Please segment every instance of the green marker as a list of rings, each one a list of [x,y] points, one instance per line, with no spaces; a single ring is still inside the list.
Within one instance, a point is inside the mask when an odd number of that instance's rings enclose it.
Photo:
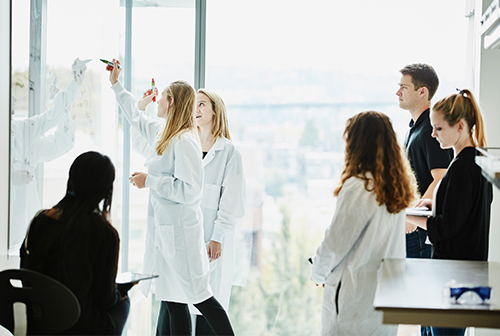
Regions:
[[[100,59],[100,61],[104,63],[114,67],[114,63],[106,60],[104,59]],[[120,68],[121,70],[121,66],[119,65],[117,65],[119,70]]]

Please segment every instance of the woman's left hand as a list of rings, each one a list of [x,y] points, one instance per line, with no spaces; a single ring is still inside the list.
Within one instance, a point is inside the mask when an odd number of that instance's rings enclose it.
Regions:
[[[207,252],[210,259],[210,262],[217,260],[221,255],[221,243],[211,240],[208,245],[208,250]]]
[[[430,210],[432,210],[432,199],[428,199],[422,198],[424,199],[421,199],[416,203],[415,207],[425,207],[429,209]]]
[[[130,183],[140,189],[145,188],[145,182],[148,175],[148,174],[141,172],[134,172],[130,178],[129,176],[129,179]]]
[[[145,111],[146,107],[153,101],[153,97],[156,97],[158,94],[158,90],[156,87],[154,92],[150,89],[144,92],[143,97],[138,101],[137,106],[139,110],[144,111]]]

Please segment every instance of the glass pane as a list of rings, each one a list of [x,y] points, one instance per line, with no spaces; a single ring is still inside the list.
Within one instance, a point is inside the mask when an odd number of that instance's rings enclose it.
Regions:
[[[181,79],[185,80],[194,85],[195,12],[194,1],[183,1],[179,7],[174,7],[175,1],[134,1],[134,7],[132,11],[132,92],[138,100],[142,96],[143,92],[149,89],[153,78],[160,94],[170,82]],[[129,224],[129,259],[128,266],[130,272],[142,272],[146,235],[148,199],[148,191],[130,187]],[[133,335],[151,335],[155,333],[159,304],[150,294],[146,300],[135,286],[129,293],[132,300],[132,307],[128,321],[128,334]],[[148,172],[144,166],[145,158],[136,152],[132,142],[130,156],[130,174],[137,171]],[[152,117],[157,117],[157,104],[150,104],[146,110],[147,114]]]
[[[124,133],[113,93],[110,89],[109,74],[99,59],[120,58],[124,63],[125,29],[125,9],[119,0],[20,0],[13,2],[13,72],[12,90],[13,108],[11,164],[12,169],[11,184],[10,253],[17,254],[30,220],[38,210],[53,207],[65,194],[68,169],[76,156],[86,151],[95,150],[111,156],[116,170],[112,216],[112,222],[122,235],[122,210],[130,211],[129,241],[121,241],[121,250],[129,250],[129,270],[141,272],[146,226],[147,193],[133,188],[130,193],[130,208],[123,209],[123,181],[132,172],[123,172]],[[132,35],[132,92],[139,98],[150,86],[153,77],[160,91],[173,81],[181,78],[194,83],[194,40],[195,18],[194,1],[159,1],[134,1]],[[129,321],[129,331],[136,335],[150,334],[156,323],[157,307],[152,304],[151,296],[141,302],[141,294],[134,288],[128,293],[133,300]],[[145,171],[143,165],[144,159],[132,150],[130,171]],[[77,69],[72,65],[77,57],[81,61],[92,60]],[[71,86],[77,75],[85,78],[75,87]],[[155,106],[149,106],[147,113],[156,117]],[[31,3],[36,3],[40,9],[30,12]],[[39,45],[30,44],[30,38]]]
[[[207,88],[219,93],[225,101],[228,109],[231,134],[243,156],[247,181],[247,215],[239,225],[240,237],[246,242],[244,250],[237,251],[237,258],[251,256],[249,276],[243,279],[235,271],[232,292],[229,314],[237,335],[318,335],[320,329],[322,290],[311,283],[309,257],[314,255],[332,218],[335,208],[333,190],[338,182],[344,159],[342,135],[347,118],[359,112],[369,110],[381,111],[389,115],[401,141],[408,128],[410,113],[400,109],[396,93],[400,76],[399,70],[406,64],[420,62],[432,64],[440,77],[440,87],[433,101],[453,92],[456,86],[463,84],[467,20],[463,17],[464,1],[438,1],[426,0],[411,8],[412,15],[408,15],[409,4],[397,0],[375,1],[316,1],[312,4],[301,1],[265,1],[237,2],[229,0],[214,0],[207,3]]]
[[[12,36],[16,38],[12,38],[12,83],[11,90],[12,98],[11,167],[11,190],[10,197],[11,201],[10,216],[9,243],[10,253],[14,253],[23,239],[26,231],[27,224],[31,216],[39,209],[29,210],[29,215],[27,208],[28,202],[26,197],[28,186],[35,188],[34,198],[38,203],[38,196],[35,185],[33,169],[28,167],[24,162],[24,136],[22,133],[22,120],[28,119],[29,85],[29,73],[30,19],[30,0],[21,0],[12,3]]]
[[[117,121],[114,98],[107,82],[107,75],[98,59],[104,55],[119,55],[119,11],[94,11],[100,7],[118,8],[118,2],[113,0],[97,1],[23,0],[13,2],[13,63],[12,86],[13,114],[11,141],[11,181],[10,252],[16,254],[31,219],[40,209],[53,207],[65,194],[68,170],[74,159],[83,152],[93,150],[105,153],[117,163],[118,144]],[[118,189],[114,196],[121,197]]]

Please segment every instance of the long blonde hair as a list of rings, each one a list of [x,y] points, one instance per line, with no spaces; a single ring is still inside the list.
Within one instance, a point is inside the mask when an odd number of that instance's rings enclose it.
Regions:
[[[438,112],[442,114],[445,121],[452,127],[462,119],[464,119],[469,126],[470,136],[475,147],[485,147],[487,146],[485,126],[480,109],[472,93],[468,89],[464,89],[457,93],[446,97],[437,102],[432,108],[434,112]]]
[[[341,177],[341,181],[334,194],[338,196],[346,180],[353,176],[365,180],[365,190],[374,192],[379,205],[386,205],[388,213],[397,213],[410,206],[416,197],[416,182],[408,161],[397,141],[396,135],[389,119],[385,114],[373,111],[359,113],[348,120],[344,133],[344,138],[346,142],[344,167]]]
[[[229,126],[226,107],[224,102],[220,96],[214,92],[203,88],[196,91],[205,95],[211,100],[212,109],[215,113],[213,119],[212,128],[211,132],[215,139],[222,137],[232,140],[230,134],[229,130]]]
[[[177,137],[186,132],[193,131],[196,129],[194,111],[195,113],[196,103],[195,90],[187,81],[175,81],[168,86],[166,90],[167,97],[170,101],[173,97],[173,103],[169,107],[166,116],[166,124],[155,149],[158,155],[162,155],[167,148],[170,142],[173,138]]]

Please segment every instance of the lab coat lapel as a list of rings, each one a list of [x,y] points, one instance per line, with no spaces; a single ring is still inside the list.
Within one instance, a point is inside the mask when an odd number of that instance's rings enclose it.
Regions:
[[[212,160],[215,156],[215,152],[219,150],[223,150],[224,148],[224,139],[220,137],[219,137],[214,144],[205,157],[202,162],[204,168],[209,162],[213,161]]]

